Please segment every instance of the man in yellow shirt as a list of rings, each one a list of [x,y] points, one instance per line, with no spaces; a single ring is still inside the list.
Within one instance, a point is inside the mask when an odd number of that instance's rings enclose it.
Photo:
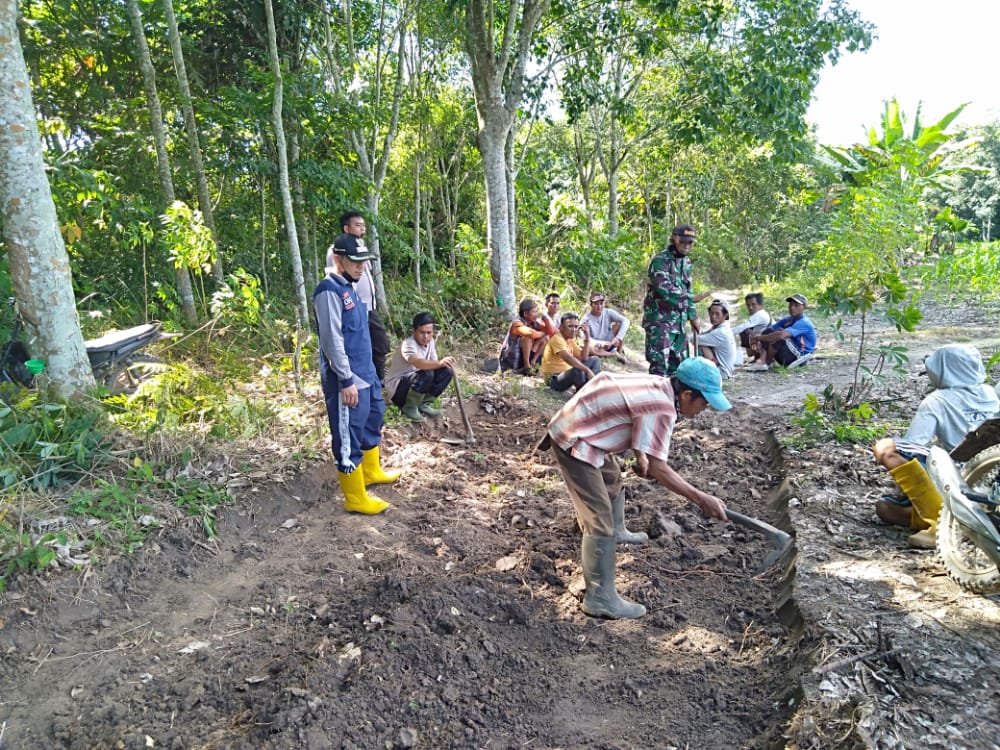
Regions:
[[[583,340],[582,348],[576,341],[577,332],[581,330],[579,318],[575,313],[565,313],[560,322],[559,332],[551,337],[545,347],[541,367],[541,373],[544,381],[555,391],[562,392],[572,387],[578,390],[601,370],[599,357],[591,355],[590,335],[587,326],[582,326]]]

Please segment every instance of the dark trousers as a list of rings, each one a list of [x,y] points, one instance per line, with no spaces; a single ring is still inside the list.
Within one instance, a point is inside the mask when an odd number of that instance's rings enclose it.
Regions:
[[[396,389],[391,398],[392,403],[401,408],[405,406],[408,395],[411,390],[431,398],[435,398],[441,395],[454,378],[451,368],[443,367],[433,370],[421,370],[402,377],[399,382]]]
[[[794,362],[802,355],[790,339],[784,339],[777,341],[761,345],[770,349],[775,353],[772,360],[783,366],[787,366]]]
[[[383,322],[376,309],[368,312],[368,323],[372,346],[372,359],[380,382],[385,383],[385,369],[387,356],[390,351],[389,339]]]
[[[321,370],[321,379],[328,416],[332,442],[332,451],[340,473],[350,474],[361,464],[364,452],[380,445],[385,406],[380,386],[376,385],[358,389],[358,403],[356,407],[347,407],[342,400],[340,384],[331,367],[323,366]]]
[[[563,392],[574,386],[578,389],[582,387],[587,381],[585,372],[574,367],[564,372],[549,377],[548,382],[549,387],[558,392]],[[600,359],[595,356],[586,359],[584,363],[596,376],[600,371]]]

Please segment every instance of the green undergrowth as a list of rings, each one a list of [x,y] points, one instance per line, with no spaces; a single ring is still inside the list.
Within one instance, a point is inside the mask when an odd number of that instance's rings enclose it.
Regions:
[[[867,402],[851,405],[845,402],[843,398],[832,386],[828,385],[821,396],[808,394],[803,404],[800,416],[793,418],[792,422],[801,429],[800,435],[791,440],[804,445],[827,442],[869,444],[886,434],[886,427],[878,419],[878,405]]]
[[[239,392],[229,377],[220,377],[179,364],[155,378],[141,384],[134,393],[112,396],[105,400],[112,420],[120,427],[146,433],[163,430],[174,431],[188,429],[206,430],[212,437],[225,439],[246,438],[267,432],[274,427],[275,411],[267,392],[256,397]]]
[[[236,381],[227,373],[207,373],[179,363],[141,384],[134,393],[65,403],[47,399],[42,391],[13,390],[0,395],[0,592],[17,575],[45,570],[56,564],[73,567],[111,556],[133,553],[156,529],[193,521],[200,535],[210,540],[216,536],[216,510],[231,501],[224,486],[186,476],[186,467],[199,461],[193,450],[171,449],[170,445],[192,445],[204,439],[224,439],[236,450],[256,438],[282,428],[276,416],[284,398],[276,393],[289,390],[290,374],[282,373],[250,383]],[[244,376],[250,369],[241,361]]]

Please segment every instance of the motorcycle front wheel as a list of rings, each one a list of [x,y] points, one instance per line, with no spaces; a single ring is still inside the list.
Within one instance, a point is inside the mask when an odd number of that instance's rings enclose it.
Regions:
[[[965,589],[975,593],[990,593],[1000,590],[1000,571],[990,558],[968,539],[946,504],[939,515],[937,534],[937,548],[948,575]],[[1000,471],[1000,444],[981,451],[961,467],[960,474],[969,487],[983,494],[989,494],[991,486]]]
[[[133,394],[140,384],[157,374],[163,372],[166,366],[160,358],[152,355],[134,354],[122,361],[114,364],[103,378],[103,385],[108,388],[111,395],[126,394]]]

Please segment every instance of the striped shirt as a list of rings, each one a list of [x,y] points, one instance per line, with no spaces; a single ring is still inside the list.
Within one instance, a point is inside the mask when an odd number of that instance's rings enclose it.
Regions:
[[[667,462],[670,439],[677,417],[670,380],[656,375],[600,373],[566,403],[549,422],[548,432],[555,443],[579,460],[596,467],[602,467],[607,453],[620,453],[632,449]]]

